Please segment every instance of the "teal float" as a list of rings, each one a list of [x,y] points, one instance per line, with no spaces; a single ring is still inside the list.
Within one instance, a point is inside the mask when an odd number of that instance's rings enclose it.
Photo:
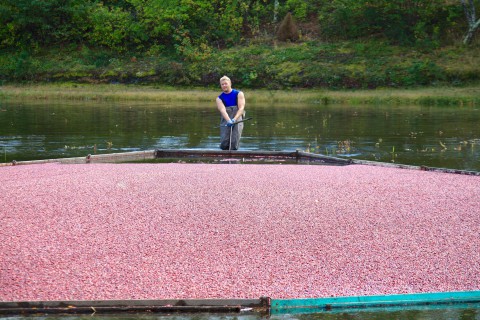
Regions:
[[[406,294],[382,295],[360,296],[317,298],[293,299],[271,299],[270,304],[270,310],[271,314],[287,314],[310,313],[326,311],[345,311],[349,309],[393,308],[403,308],[440,307],[449,306],[456,307],[471,304],[479,305],[480,301],[480,291],[460,291],[456,292],[442,292],[428,293]]]

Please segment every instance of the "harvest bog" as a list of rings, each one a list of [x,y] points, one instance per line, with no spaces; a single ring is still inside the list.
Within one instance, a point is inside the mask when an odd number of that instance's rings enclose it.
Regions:
[[[0,167],[0,276],[0,301],[11,301],[248,298],[270,297],[279,299],[480,290],[480,208],[480,177],[414,170],[358,165],[349,166],[206,164],[49,164]]]

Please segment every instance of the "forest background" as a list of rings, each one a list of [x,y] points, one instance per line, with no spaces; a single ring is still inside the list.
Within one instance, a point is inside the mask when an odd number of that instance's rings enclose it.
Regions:
[[[225,74],[232,78],[236,87],[273,89],[296,88],[362,89],[383,87],[392,88],[477,85],[480,73],[480,46],[474,35],[478,26],[475,10],[480,4],[478,0],[376,0],[76,0],[2,0],[0,7],[0,84],[32,82],[121,83],[154,84],[181,87],[210,87],[218,85],[218,79]]]

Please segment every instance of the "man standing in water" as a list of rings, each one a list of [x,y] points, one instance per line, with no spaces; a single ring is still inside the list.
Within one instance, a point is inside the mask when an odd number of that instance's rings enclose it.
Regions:
[[[238,90],[232,88],[231,79],[224,75],[220,80],[220,84],[222,92],[216,99],[217,107],[221,115],[220,131],[221,141],[220,148],[223,150],[237,150],[239,147],[240,140],[243,129],[243,122],[237,123],[239,121],[243,120],[245,104],[245,100],[244,93]]]

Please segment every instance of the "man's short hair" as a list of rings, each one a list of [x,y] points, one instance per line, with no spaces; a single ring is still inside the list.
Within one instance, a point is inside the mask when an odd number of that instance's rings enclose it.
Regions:
[[[221,78],[220,77],[220,82],[225,81],[227,81],[231,83],[231,79],[227,76],[226,75],[224,76]]]

